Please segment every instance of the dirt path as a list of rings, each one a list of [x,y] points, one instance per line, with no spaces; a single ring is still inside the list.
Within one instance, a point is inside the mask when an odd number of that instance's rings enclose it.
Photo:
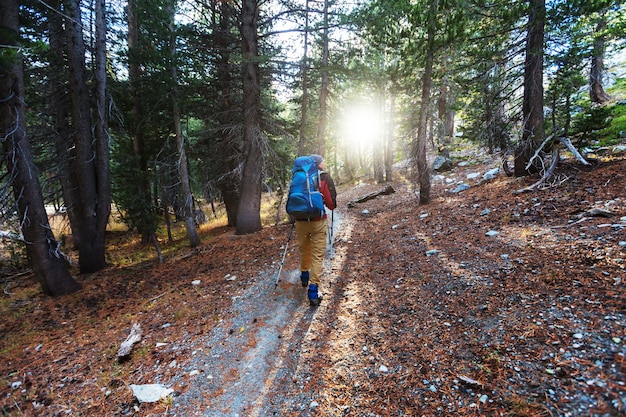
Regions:
[[[190,372],[200,372],[190,382],[188,389],[174,400],[170,415],[177,416],[233,417],[240,416],[263,416],[282,415],[281,410],[289,403],[291,407],[304,408],[311,406],[305,393],[298,398],[286,398],[286,394],[293,386],[302,358],[310,350],[305,347],[316,336],[310,333],[318,310],[325,309],[324,304],[317,309],[309,307],[305,289],[301,287],[297,265],[298,258],[295,231],[290,240],[286,259],[278,286],[275,287],[277,270],[263,275],[239,297],[234,297],[231,309],[225,314],[227,318],[211,331],[209,335],[189,342],[195,353],[188,366]],[[344,239],[342,213],[335,213],[333,227],[333,236]],[[329,245],[325,265],[325,278],[329,278],[330,268],[335,269],[331,259],[331,249]],[[328,285],[321,291],[326,300],[331,299],[332,285]]]

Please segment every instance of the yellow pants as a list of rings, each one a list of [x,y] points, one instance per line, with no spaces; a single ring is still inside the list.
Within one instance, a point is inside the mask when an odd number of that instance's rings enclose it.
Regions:
[[[297,241],[300,253],[300,271],[310,271],[309,283],[319,286],[321,274],[322,274],[323,264],[326,249],[327,227],[327,218],[321,220],[312,222],[306,221],[296,221],[296,225]]]

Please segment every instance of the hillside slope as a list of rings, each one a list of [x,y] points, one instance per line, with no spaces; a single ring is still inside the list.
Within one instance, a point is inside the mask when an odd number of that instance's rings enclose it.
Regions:
[[[492,180],[480,181],[491,163],[459,167],[433,183],[433,202],[421,207],[409,183],[392,183],[396,192],[347,207],[347,203],[382,188],[375,183],[343,188],[335,216],[333,256],[327,260],[323,304],[311,310],[298,283],[296,238],[291,238],[279,286],[274,284],[291,225],[278,225],[249,236],[235,236],[231,229],[213,230],[198,249],[184,249],[161,264],[151,263],[107,270],[81,279],[83,291],[60,299],[44,298],[32,279],[7,278],[0,312],[4,319],[0,325],[0,406],[5,415],[268,416],[617,416],[626,413],[626,233],[626,160],[623,153],[599,163],[592,171],[566,160],[559,169],[560,180],[547,190],[515,195],[511,192],[533,183],[533,179],[513,179],[498,175]],[[138,403],[129,385],[156,384],[173,389],[172,396],[155,403]],[[134,322],[142,325],[143,337],[126,361],[118,361],[115,354]],[[471,186],[463,192],[450,193],[461,181]],[[118,250],[133,251],[119,237]]]

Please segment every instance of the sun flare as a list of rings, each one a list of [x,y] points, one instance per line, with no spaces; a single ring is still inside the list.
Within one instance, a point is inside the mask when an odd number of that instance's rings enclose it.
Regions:
[[[373,105],[359,104],[351,107],[345,112],[341,120],[341,130],[344,141],[346,145],[353,149],[370,149],[375,140],[379,138],[381,134],[381,124],[379,114]]]

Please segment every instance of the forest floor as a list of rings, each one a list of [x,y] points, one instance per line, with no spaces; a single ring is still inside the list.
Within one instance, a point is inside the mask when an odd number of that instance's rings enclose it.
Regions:
[[[556,182],[542,190],[517,195],[512,192],[532,184],[533,178],[513,179],[500,174],[485,181],[482,175],[499,164],[488,156],[466,156],[468,164],[439,175],[433,180],[430,203],[422,206],[409,182],[392,182],[395,192],[355,204],[356,200],[384,187],[378,184],[341,185],[332,229],[333,245],[326,259],[321,307],[310,308],[298,278],[298,253],[290,223],[267,227],[253,235],[237,236],[232,228],[202,228],[203,244],[195,249],[181,247],[162,262],[150,261],[128,266],[114,265],[98,273],[78,278],[84,288],[76,294],[56,299],[44,297],[31,275],[5,276],[0,307],[0,414],[11,416],[587,416],[626,416],[626,154],[609,152],[589,169],[574,160],[561,161]],[[134,388],[158,383],[172,392],[157,402],[138,402]],[[144,249],[124,234],[111,234],[110,251],[118,257]],[[124,361],[115,355],[135,323],[141,326],[143,336]],[[462,182],[471,186],[460,193],[450,192]],[[283,255],[287,254],[277,286],[276,279]]]

